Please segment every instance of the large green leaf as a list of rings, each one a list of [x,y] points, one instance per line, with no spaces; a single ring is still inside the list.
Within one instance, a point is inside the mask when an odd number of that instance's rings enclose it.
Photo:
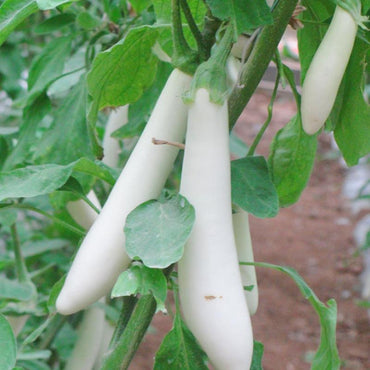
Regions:
[[[158,32],[153,28],[147,26],[132,29],[123,40],[108,50],[101,53],[95,58],[87,79],[89,92],[92,96],[93,100],[89,116],[90,122],[95,122],[98,110],[110,106],[120,106],[137,101],[141,96],[144,90],[152,84],[155,77],[157,62],[158,61],[151,49],[155,42],[158,36]]]
[[[9,323],[4,316],[0,314],[0,346],[1,350],[0,361],[0,369],[6,370],[10,370],[15,366],[16,360],[16,355],[17,349],[16,340],[14,336],[13,331]]]
[[[164,268],[178,261],[182,256],[185,243],[189,236],[195,219],[195,213],[194,209],[186,199],[179,194],[166,198],[162,198],[158,200],[150,200],[140,205],[131,212],[127,217],[124,229],[126,237],[126,251],[131,258],[140,258],[146,266],[154,268]]]
[[[321,329],[320,343],[315,355],[311,366],[311,370],[319,370],[326,369],[335,370],[339,369],[341,364],[336,343],[336,331],[337,309],[336,301],[334,299],[330,299],[326,305],[320,301],[313,291],[294,268],[258,262],[254,263],[241,263],[247,265],[252,265],[270,268],[280,271],[290,276],[294,281],[296,283],[302,294],[310,303],[319,317]]]
[[[60,5],[64,4],[68,2],[78,1],[80,0],[36,0],[37,2],[38,7],[42,10],[46,10],[53,9]]]
[[[231,162],[232,199],[233,203],[248,212],[260,218],[274,217],[278,213],[279,205],[277,193],[274,185],[271,180],[267,164],[265,158],[261,156],[254,157],[246,157],[241,159],[235,160]]]
[[[144,295],[152,294],[156,301],[157,305],[157,311],[160,310],[165,311],[165,302],[167,294],[167,281],[161,269],[152,269],[141,264],[139,265],[133,265],[127,270],[120,274],[115,285],[112,290],[111,297],[119,297],[139,294]]]
[[[150,117],[150,115],[167,80],[172,68],[168,63],[159,62],[155,81],[151,87],[145,91],[139,100],[129,106],[128,123],[116,131],[112,136],[120,138],[128,138],[140,135]]]
[[[362,89],[364,76],[364,70],[366,66],[365,57],[370,48],[364,41],[357,39],[343,80],[334,110],[334,114],[337,118],[332,120],[336,122],[334,133],[335,139],[342,153],[345,160],[349,166],[356,165],[360,158],[370,153],[370,106],[365,102]]]
[[[33,296],[35,292],[35,288],[33,284],[28,282],[21,283],[15,280],[11,280],[4,277],[0,277],[0,298],[2,299],[6,298],[7,299],[14,299],[22,301],[29,301]]]
[[[28,94],[27,99],[28,103],[43,92],[54,80],[62,74],[65,62],[70,53],[72,39],[70,35],[53,39],[48,43],[46,45],[40,54],[34,59],[29,71],[28,82]]]
[[[272,23],[272,18],[270,9],[264,0],[257,1],[253,0],[206,0],[206,2],[209,6],[214,16],[219,18],[222,20],[231,20],[234,24],[236,33],[241,34],[242,32],[249,31],[263,25]]]
[[[50,131],[46,131],[42,139],[38,144],[37,152],[34,155],[34,160],[39,163],[49,163],[68,164],[82,157],[95,158],[92,150],[86,117],[86,111],[87,93],[85,76],[82,76],[78,84],[74,86],[56,113],[54,121],[51,126]]]
[[[300,195],[306,186],[310,176],[313,167],[317,146],[317,140],[316,136],[309,136],[303,131],[300,120],[297,114],[288,124],[278,131],[271,145],[271,149],[269,159],[269,164],[273,182],[277,190],[281,207],[285,207],[294,203],[299,199]]]
[[[2,4],[0,8],[0,45],[4,42],[12,31],[22,22],[28,17],[32,14],[38,10],[38,8],[35,0],[5,0]]]
[[[174,325],[170,332],[165,336],[155,357],[154,370],[166,370],[170,369],[187,370],[207,370],[208,368],[205,364],[204,360],[206,356],[191,332],[186,326],[178,311],[174,320]]]
[[[85,158],[81,159],[67,165],[48,164],[33,166],[29,166],[11,171],[0,173],[0,201],[9,198],[18,198],[22,197],[27,198],[50,193],[62,187],[67,181],[74,171],[79,172],[97,177],[113,185],[115,181],[115,177],[112,173],[111,169],[100,162],[95,162]]]

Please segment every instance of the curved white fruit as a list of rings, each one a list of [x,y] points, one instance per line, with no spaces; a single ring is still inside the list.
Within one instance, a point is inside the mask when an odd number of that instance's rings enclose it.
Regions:
[[[66,206],[67,209],[72,218],[82,227],[87,230],[89,229],[94,222],[98,216],[98,213],[88,204],[82,199],[77,200],[68,202]],[[99,209],[101,208],[100,203],[94,191],[92,190],[87,194],[87,198]]]
[[[112,133],[124,125],[128,122],[128,105],[123,105],[125,106],[118,107],[111,112],[106,126],[102,144],[104,152],[104,156],[102,161],[106,164],[111,167],[117,167],[119,158],[120,148],[119,141],[111,136]]]
[[[184,254],[178,265],[179,290],[182,309],[185,321],[209,357],[215,368],[225,370],[246,370],[250,368],[253,350],[253,339],[251,323],[242,285],[232,225],[230,172],[228,116],[226,103],[222,106],[210,102],[208,91],[200,88],[196,93],[195,102],[190,106],[180,191],[195,208],[196,218],[191,235],[185,247]]]
[[[331,111],[335,101],[340,84],[351,54],[357,31],[357,24],[353,17],[345,10],[337,6],[331,23],[322,41],[313,58],[306,75],[302,88],[301,112],[302,124],[303,128],[307,134],[313,135],[323,126]]]
[[[248,213],[241,209],[239,209],[232,215],[233,221],[234,234],[237,250],[238,258],[240,262],[254,262],[254,258],[248,218]],[[243,286],[249,286],[253,285],[253,289],[250,291],[245,290],[245,295],[250,315],[252,315],[256,313],[258,306],[258,298],[259,300],[256,272],[254,266],[240,265],[240,269]]]
[[[158,197],[173,166],[174,161],[178,153],[178,148],[168,145],[155,145],[151,142],[153,138],[176,142],[182,142],[185,134],[187,108],[182,100],[182,94],[190,86],[191,77],[176,69],[170,76],[158,100],[146,127],[141,136],[99,215],[87,234],[78,251],[56,303],[57,311],[62,314],[70,314],[85,308],[103,296],[109,293],[120,273],[125,270],[131,262],[125,251],[124,245],[125,241],[123,230],[126,217],[135,207],[144,202]]]
[[[77,332],[78,337],[71,355],[68,359],[65,370],[92,370],[95,363],[98,357],[105,325],[105,312],[101,309],[93,306],[84,312],[83,318]]]

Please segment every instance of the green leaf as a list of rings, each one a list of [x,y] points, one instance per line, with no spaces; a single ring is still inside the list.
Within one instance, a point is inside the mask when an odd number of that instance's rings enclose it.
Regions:
[[[297,114],[288,124],[278,131],[271,145],[270,155],[268,159],[273,182],[278,192],[280,207],[285,207],[294,203],[299,199],[300,195],[306,186],[312,170],[316,153],[317,145],[317,140],[316,136],[309,136],[302,129],[300,120]]]
[[[89,115],[90,122],[95,122],[99,110],[105,107],[112,106],[119,106],[134,102],[138,100],[145,89],[151,85],[155,76],[157,64],[157,59],[153,54],[151,49],[157,39],[158,33],[155,28],[146,27],[135,28],[130,31],[123,40],[108,50],[101,53],[95,58],[87,78],[89,92],[93,99],[93,101]]]
[[[145,91],[139,100],[129,106],[128,123],[113,133],[112,137],[123,138],[129,138],[140,135],[150,117],[150,115],[161,92],[171,72],[172,68],[168,63],[159,62],[155,80],[151,87]]]
[[[64,166],[55,164],[50,164],[31,166],[26,167],[7,172],[0,173],[0,201],[9,198],[27,198],[50,193],[62,187],[67,181],[74,171],[79,172],[98,177],[112,185],[115,183],[115,179],[110,168],[98,161],[92,161],[86,158],[82,158],[79,160]]]
[[[127,217],[124,229],[126,240],[126,251],[131,258],[140,258],[146,266],[154,268],[164,268],[178,261],[181,257],[183,253],[184,245],[190,234],[195,218],[195,210],[185,198],[178,194],[165,199],[153,200],[145,202],[134,209]]]
[[[58,77],[62,74],[65,62],[71,51],[71,43],[72,39],[71,36],[65,36],[54,39],[47,43],[41,53],[34,59],[30,68],[28,79],[28,89],[27,102],[28,104],[38,96]]]
[[[15,280],[11,280],[4,277],[0,277],[0,297],[3,299],[11,299],[23,301],[27,301],[31,300],[35,292],[35,288],[33,284],[28,282],[19,282]]]
[[[35,0],[5,0],[2,4],[0,8],[0,46],[4,42],[12,31],[22,22],[28,17],[32,14],[38,10]]]
[[[241,157],[245,157],[247,155],[248,149],[246,143],[242,140],[232,131],[230,134],[230,150],[231,154],[239,158]]]
[[[336,104],[334,108],[336,117],[334,134],[336,142],[343,155],[346,162],[349,166],[356,165],[360,158],[370,153],[370,106],[365,102],[362,89],[363,85],[364,71],[366,64],[365,58],[369,48],[363,41],[358,39],[356,42],[338,95]]]
[[[74,14],[70,13],[63,13],[51,17],[40,23],[35,26],[33,30],[35,33],[40,35],[47,34],[57,31],[75,22],[76,17]]]
[[[261,156],[256,156],[254,157],[246,157],[241,159],[235,160],[231,162],[232,199],[233,203],[237,205],[244,210],[260,218],[275,217],[279,210],[279,204],[276,190],[271,180],[266,160]]]
[[[53,9],[60,5],[70,2],[75,2],[80,0],[36,0],[37,2],[38,7],[42,10],[46,10]]]
[[[7,171],[26,160],[30,157],[30,153],[37,143],[36,134],[41,121],[51,111],[51,104],[49,99],[46,94],[42,94],[34,100],[31,105],[25,108],[23,114],[22,122],[18,139],[17,144],[4,163],[3,170]]]
[[[208,369],[203,360],[206,356],[198,344],[195,338],[191,332],[186,326],[179,313],[177,313],[174,320],[174,325],[170,332],[164,338],[158,351],[155,356],[154,370],[166,370],[170,369],[187,370],[206,370]]]
[[[245,0],[206,0],[206,2],[209,6],[214,16],[226,21],[231,20],[235,26],[235,30],[238,35],[244,32],[249,31],[263,25],[272,23],[272,18],[270,10],[265,1]]]
[[[0,209],[0,226],[3,227],[10,226],[14,224],[17,220],[17,212],[16,210]]]
[[[45,253],[61,249],[67,246],[70,243],[66,240],[62,239],[43,239],[41,240],[31,240],[27,241],[22,244],[22,254],[24,258],[28,258]]]
[[[27,336],[23,343],[23,346],[27,346],[25,345],[32,343],[36,340],[38,339],[38,338],[48,326],[51,322],[55,316],[56,315],[49,315],[45,321],[32,332]]]
[[[95,17],[91,14],[87,12],[81,12],[77,17],[77,23],[83,28],[87,30],[93,30],[93,29],[98,27],[101,23],[101,20]]]
[[[262,360],[264,349],[264,345],[261,343],[257,341],[254,341],[253,352],[252,362],[251,365],[250,370],[263,370],[262,364]]]
[[[111,294],[112,298],[139,294],[144,295],[152,294],[156,301],[157,305],[157,310],[165,311],[165,302],[167,294],[167,281],[163,273],[160,269],[152,269],[141,264],[139,265],[133,265],[127,270],[120,274],[114,287]]]
[[[321,302],[312,290],[294,268],[281,266],[265,263],[257,263],[244,263],[242,264],[271,268],[289,275],[294,281],[296,283],[302,294],[310,303],[319,317],[321,329],[320,343],[311,366],[311,370],[319,370],[326,369],[335,370],[339,369],[341,364],[336,343],[336,328],[337,306],[334,299],[330,299],[327,303],[327,305]]]
[[[86,82],[83,75],[78,84],[74,86],[61,106],[56,113],[55,119],[49,131],[45,132],[41,140],[38,144],[37,151],[34,155],[33,159],[39,163],[48,163],[67,164],[84,157],[94,159],[86,118],[86,109],[87,95]]]
[[[66,275],[65,275],[55,283],[50,291],[49,296],[47,303],[48,312],[51,314],[56,313],[56,308],[55,304],[60,292],[62,289],[63,288],[66,277]]]
[[[16,362],[16,355],[17,349],[16,340],[14,336],[13,331],[10,325],[4,316],[0,314],[0,346],[1,350],[0,361],[0,369],[6,370],[10,370],[15,366]]]
[[[146,9],[151,5],[151,1],[149,0],[131,0],[130,2],[132,6],[136,12],[136,13],[140,13]]]

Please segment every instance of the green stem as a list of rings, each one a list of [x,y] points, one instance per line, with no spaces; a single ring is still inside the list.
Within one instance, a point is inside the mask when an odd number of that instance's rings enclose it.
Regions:
[[[40,349],[47,349],[50,345],[59,331],[63,326],[67,320],[69,316],[55,315],[48,326],[43,338],[38,347]]]
[[[66,222],[35,207],[25,204],[20,204],[14,203],[0,208],[5,209],[13,209],[11,208],[19,209],[23,209],[35,212],[40,214],[48,218],[54,222],[60,225],[74,233],[83,237],[86,233],[82,230],[73,226]]]
[[[264,73],[268,66],[288,24],[290,19],[299,0],[285,0],[279,2],[272,13],[273,19],[273,23],[264,27],[261,32],[256,41],[249,58],[243,68],[240,84],[235,87],[229,99],[229,127],[232,128],[253,94],[262,78]]]
[[[181,70],[186,73],[193,74],[195,70],[197,65],[196,60],[196,56],[193,50],[189,46],[184,36],[182,27],[181,14],[180,0],[172,0],[172,26],[173,48],[174,50],[172,58],[172,62],[175,67]]]
[[[15,257],[16,275],[17,273],[18,281],[21,282],[26,282],[30,281],[30,280],[25,262],[25,261],[22,254],[20,242],[19,237],[17,230],[16,224],[14,223],[11,227],[11,233],[13,241],[13,245]]]
[[[205,23],[203,31],[202,30],[203,42],[204,46],[206,55],[206,59],[208,59],[211,53],[211,49],[214,44],[216,40],[215,35],[220,26],[222,22],[217,18],[213,17],[213,16],[207,4],[206,3],[207,8],[208,8],[206,17],[205,18]]]
[[[276,97],[279,84],[280,80],[280,74],[278,70],[277,74],[274,87],[270,101],[268,107],[268,116],[266,120],[258,133],[248,151],[247,156],[253,156],[255,152],[256,148],[263,136],[272,119],[273,105]]]
[[[189,6],[187,0],[180,0],[182,9],[184,13],[186,19],[188,23],[190,29],[196,41],[201,61],[203,61],[207,59],[207,55],[205,49],[202,35],[193,17]]]
[[[122,335],[122,334],[126,328],[133,311],[138,300],[135,296],[127,296],[123,297],[123,303],[120,316],[119,318],[109,346],[111,348],[115,348],[118,344],[119,340]]]
[[[136,305],[122,335],[113,350],[109,352],[102,365],[101,370],[120,370],[127,369],[143,338],[151,322],[156,310],[156,301],[152,295],[145,295],[140,298],[136,304]]]
[[[100,211],[90,200],[86,195],[81,196],[79,193],[74,193],[81,197],[81,199],[87,203],[98,215],[100,212]]]

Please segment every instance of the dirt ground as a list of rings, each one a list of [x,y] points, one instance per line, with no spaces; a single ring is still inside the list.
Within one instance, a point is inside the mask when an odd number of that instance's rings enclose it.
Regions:
[[[338,160],[328,159],[332,151],[329,138],[325,133],[320,136],[319,153],[310,181],[301,198],[295,205],[281,210],[278,216],[273,219],[250,218],[255,260],[294,267],[324,303],[332,297],[337,301],[338,309],[337,340],[340,356],[344,363],[343,368],[353,370],[370,369],[370,322],[366,310],[357,306],[356,301],[360,299],[360,289],[359,276],[363,268],[361,258],[352,256],[356,249],[352,235],[358,217],[351,214],[348,201],[341,194],[341,188],[346,170],[340,165]],[[259,309],[252,319],[254,338],[265,345],[263,364],[264,370],[302,370],[311,368],[307,359],[318,346],[320,335],[318,318],[309,303],[301,295],[293,281],[284,274],[268,269],[257,268],[260,299]],[[129,370],[152,370],[154,355],[164,335],[171,327],[171,319],[159,313],[155,318],[152,328],[140,348]],[[254,96],[237,124],[236,133],[249,145],[266,117],[266,107],[269,100],[268,94],[261,92]],[[280,94],[274,107],[274,117],[266,136],[257,149],[259,154],[268,155],[270,141],[276,131],[284,125],[296,111],[289,94]]]

